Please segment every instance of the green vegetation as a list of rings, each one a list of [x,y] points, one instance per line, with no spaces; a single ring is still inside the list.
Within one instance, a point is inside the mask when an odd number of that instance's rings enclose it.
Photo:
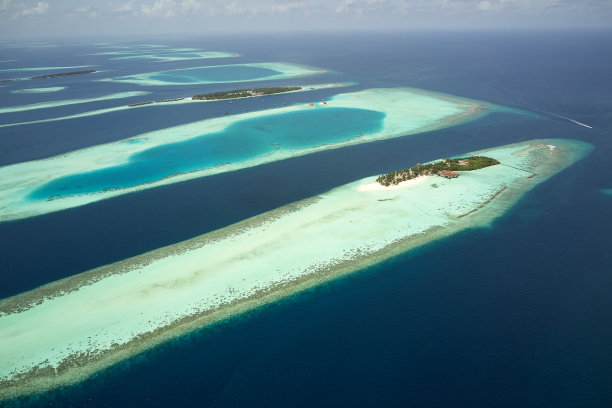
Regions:
[[[85,70],[83,71],[79,71],[67,72],[37,76],[30,77],[30,79],[39,79],[50,78],[67,76],[76,75],[86,74],[90,73],[94,73],[97,71],[95,70]]]
[[[191,98],[194,100],[209,100],[232,99],[248,97],[252,97],[268,95],[301,90],[301,87],[270,87],[268,88],[261,88],[251,89],[235,90],[223,92],[217,92],[213,93],[196,95]]]
[[[73,75],[77,75],[93,73],[98,72],[95,70],[86,70],[82,71],[77,71],[67,72],[37,76],[33,76],[26,79],[40,79],[60,77],[68,76]],[[27,78],[13,78],[11,79],[4,79],[0,80],[0,83],[16,81],[18,81]]]
[[[377,182],[385,186],[396,185],[403,181],[410,180],[420,176],[429,175],[438,175],[449,178],[453,178],[459,175],[456,171],[466,171],[475,170],[495,165],[501,163],[497,160],[492,158],[481,156],[473,156],[466,158],[446,159],[427,164],[419,164],[410,168],[390,172],[377,178]]]

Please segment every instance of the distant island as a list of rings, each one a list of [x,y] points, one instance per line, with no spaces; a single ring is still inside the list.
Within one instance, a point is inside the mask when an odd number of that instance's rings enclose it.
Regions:
[[[76,75],[86,74],[98,72],[95,70],[85,70],[83,71],[77,71],[58,73],[54,74],[50,74],[39,76],[35,76],[29,78],[31,79],[40,79],[51,78],[67,76]]]
[[[98,72],[95,70],[86,70],[82,71],[75,71],[43,75],[39,76],[35,76],[27,78],[20,78],[4,79],[0,80],[1,83],[16,81],[27,79],[42,79],[60,77],[85,74],[93,73]]]
[[[293,87],[275,87],[263,88],[247,89],[218,92],[206,94],[200,94],[192,96],[190,100],[199,101],[203,101],[224,100],[233,99],[262,96],[283,93],[302,90],[302,87],[295,86]],[[176,98],[166,99],[160,100],[139,102],[127,105],[130,107],[135,107],[159,103],[175,102],[187,99],[184,97],[178,97]]]
[[[293,87],[278,87],[260,88],[236,90],[196,95],[192,97],[192,100],[213,100],[232,99],[270,95],[301,90],[302,87],[295,86]]]
[[[384,175],[379,176],[376,180],[380,185],[387,186],[396,185],[404,181],[414,179],[420,176],[432,175],[436,175],[447,178],[455,178],[459,176],[458,171],[466,171],[475,170],[499,164],[498,160],[492,158],[481,156],[468,156],[470,157],[445,159],[431,163],[425,164],[418,164],[410,168],[390,172]]]
[[[127,106],[131,107],[134,107],[158,103],[176,102],[186,99],[183,97],[178,97],[176,98],[166,99],[151,101],[147,101],[130,104]]]

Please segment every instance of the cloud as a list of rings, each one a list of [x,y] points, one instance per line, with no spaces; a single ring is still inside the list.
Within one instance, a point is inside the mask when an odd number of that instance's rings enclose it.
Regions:
[[[308,8],[309,3],[305,2],[283,2],[279,3],[270,5],[268,9],[271,13],[277,13],[282,14],[294,11],[295,10],[303,10]]]
[[[35,6],[21,10],[20,15],[22,16],[35,15],[44,14],[48,11],[49,7],[48,3],[44,2],[38,2]]]
[[[361,14],[367,11],[374,10],[384,10],[388,4],[387,0],[344,0],[336,7],[335,12],[340,14],[344,13]]]
[[[477,10],[486,11],[490,11],[494,9],[494,7],[490,1],[488,1],[484,0],[486,1],[481,1],[476,7]]]
[[[78,19],[85,20],[95,18],[98,25],[90,28],[103,33],[112,33],[116,30],[130,31],[155,32],[161,28],[150,22],[163,20],[165,31],[250,30],[256,31],[280,29],[343,28],[385,29],[392,28],[442,28],[554,26],[599,26],[612,27],[612,0],[368,0],[102,0],[0,0],[0,32],[36,32],[32,24],[45,22],[47,26],[71,34],[71,26],[61,24]]]
[[[118,13],[127,13],[132,12],[135,10],[133,1],[129,1],[113,9],[113,12]]]
[[[205,3],[195,0],[183,0],[180,5],[183,12],[186,12],[197,11],[203,8],[204,4]]]
[[[148,3],[140,4],[139,10],[135,7],[131,0],[120,8],[115,10],[118,11],[127,12],[131,11],[136,15],[139,11],[142,16],[149,17],[155,17],[170,18],[202,11],[202,10],[211,11],[212,7],[206,4],[202,1],[194,0],[185,0],[181,1],[169,0],[156,0],[153,4]]]
[[[77,7],[67,16],[72,17],[87,17],[93,19],[97,18],[100,14],[99,10],[94,9],[90,6],[79,6],[81,7]]]
[[[152,5],[146,4],[142,4],[140,8],[142,13],[146,16],[151,17],[162,17],[167,18],[176,16],[177,10],[177,3],[173,0],[157,0]]]
[[[429,19],[444,18],[448,16],[471,16],[475,11],[484,14],[502,13],[531,15],[563,12],[571,7],[585,10],[591,7],[602,8],[606,2],[612,4],[611,0],[584,0],[580,2],[573,0],[367,0],[121,0],[124,2],[110,5],[108,12],[126,16],[131,15],[143,18],[179,19],[198,16],[205,17],[217,16],[242,17],[247,18],[280,15],[304,17],[342,18],[332,16],[359,16],[363,19],[372,16],[387,16],[392,19],[402,16],[427,15]]]

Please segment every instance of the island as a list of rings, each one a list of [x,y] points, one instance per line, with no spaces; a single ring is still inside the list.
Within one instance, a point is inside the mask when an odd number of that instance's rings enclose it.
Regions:
[[[39,79],[52,78],[68,76],[88,74],[98,72],[95,70],[84,70],[80,71],[76,71],[66,72],[36,76],[30,77],[30,79]]]
[[[195,238],[66,278],[0,301],[0,399],[32,394],[80,382],[104,369],[163,343],[233,316],[238,315],[388,259],[398,254],[466,229],[488,226],[496,218],[501,216],[528,191],[587,155],[593,149],[589,143],[564,139],[545,139],[528,141],[489,149],[471,154],[498,160],[499,164],[465,172],[457,180],[425,175],[402,184],[384,187],[373,177],[355,181],[319,195],[290,204]]]
[[[436,175],[447,178],[455,178],[459,176],[458,171],[467,171],[476,170],[499,164],[498,160],[488,157],[467,155],[460,158],[446,158],[442,160],[425,164],[418,164],[410,168],[390,172],[384,175],[379,176],[376,181],[384,186],[394,185],[423,176]]]
[[[297,91],[302,89],[302,87],[296,86],[290,86],[288,87],[273,87],[249,89],[233,90],[232,91],[220,92],[196,95],[191,98],[194,100],[220,100],[241,98],[262,96],[283,93]]]
[[[303,87],[295,86],[293,87],[273,87],[265,88],[245,89],[194,95],[189,99],[193,101],[206,101],[227,100],[243,98],[263,96],[268,95],[291,92],[301,91]],[[138,102],[127,105],[130,107],[136,107],[158,103],[164,103],[177,102],[186,99],[185,97],[179,97],[173,98],[159,100]]]
[[[18,78],[0,79],[0,83],[10,82],[30,79],[42,79],[62,77],[75,75],[79,75],[93,73],[98,72],[95,70],[85,70],[81,71],[76,71],[57,73],[53,74],[49,74],[24,78]]]

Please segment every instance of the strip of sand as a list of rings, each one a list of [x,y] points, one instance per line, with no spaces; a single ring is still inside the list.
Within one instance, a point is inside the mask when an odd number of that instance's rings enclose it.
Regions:
[[[427,176],[420,176],[410,180],[403,181],[397,184],[388,186],[381,185],[380,183],[376,182],[369,183],[360,185],[356,191],[362,192],[379,191],[386,191],[402,189],[408,188],[425,182],[431,177]]]
[[[50,108],[76,104],[81,104],[109,100],[129,98],[131,97],[148,95],[151,92],[143,91],[131,91],[129,92],[123,92],[110,94],[91,98],[71,99],[51,101],[41,102],[25,105],[2,107],[0,109],[0,114],[5,113],[10,113],[33,110]],[[53,88],[45,88],[49,90]]]

